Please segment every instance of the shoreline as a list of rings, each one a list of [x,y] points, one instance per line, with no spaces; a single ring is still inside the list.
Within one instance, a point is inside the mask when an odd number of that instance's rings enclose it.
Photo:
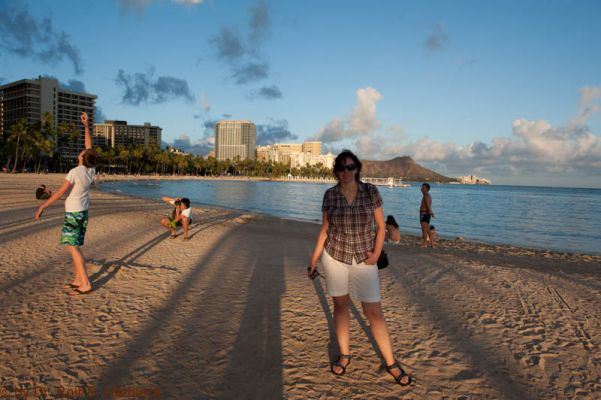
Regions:
[[[494,249],[494,251],[504,251],[513,254],[527,252],[528,254],[537,255],[559,259],[566,259],[572,257],[587,259],[590,257],[597,259],[601,262],[601,253],[593,253],[562,251],[543,248],[519,246],[505,243],[491,243],[478,240],[474,238],[455,237],[455,238],[442,235],[438,235],[438,245],[444,244],[443,248],[460,248],[468,246],[474,247],[485,246]],[[286,220],[316,224],[321,225],[321,220],[286,218],[265,213],[240,209],[232,209],[241,212],[250,212],[264,216]],[[418,246],[422,236],[413,233],[401,230],[401,241],[409,243],[413,239]],[[130,181],[139,181],[150,180],[143,178],[138,178],[132,176],[114,180],[103,180],[98,182],[100,189],[103,183]],[[248,179],[222,179],[218,178],[198,179],[203,177],[190,177],[186,180],[213,180],[236,181],[245,181]],[[224,207],[203,203],[201,205],[205,207],[212,207],[220,209]],[[123,195],[130,196],[142,199],[148,199],[142,196],[119,193]],[[172,179],[166,180],[182,180],[175,177]],[[312,182],[315,183],[328,183],[326,182]],[[293,181],[280,181],[283,182],[295,182]],[[153,180],[161,180],[159,177]]]
[[[155,201],[92,189],[90,219],[83,249],[94,290],[90,295],[70,297],[61,287],[73,272],[69,256],[58,242],[63,215],[62,201],[48,209],[41,222],[32,219],[39,202],[32,196],[40,177],[0,176],[0,305],[4,312],[0,324],[0,396],[9,397],[40,389],[56,396],[69,390],[73,393],[159,393],[161,398],[378,398],[477,398],[481,399],[594,398],[601,397],[601,258],[545,256],[520,249],[506,250],[470,242],[446,243],[444,248],[422,251],[411,237],[404,237],[400,245],[386,245],[391,265],[380,273],[382,303],[396,355],[417,383],[403,389],[384,370],[359,301],[351,305],[351,350],[354,360],[344,377],[333,377],[328,367],[337,354],[330,299],[325,293],[325,280],[308,281],[305,270],[319,229],[316,225],[224,209],[196,207],[190,242],[168,239],[168,232],[157,222],[170,208]],[[45,180],[54,188],[64,176]]]
[[[581,260],[598,260],[601,264],[601,253],[591,253],[562,251],[543,248],[520,246],[503,243],[492,243],[480,241],[474,238],[454,237],[449,237],[438,235],[438,241],[439,245],[443,243],[447,246],[441,248],[478,248],[485,252],[496,251],[504,251],[510,254],[519,254],[524,253],[562,260],[573,258]],[[170,181],[187,180],[232,181],[283,182],[314,183],[331,183],[329,182],[304,182],[289,180],[276,181],[268,178],[212,177],[188,176],[179,176],[167,175],[163,176],[129,175],[96,175],[95,184],[98,184],[99,190],[103,183],[130,181],[166,180]],[[279,218],[285,220],[315,224],[322,224],[319,220],[286,218],[258,212],[241,209],[230,209],[239,212],[251,213],[273,218]],[[44,176],[53,179],[61,179],[66,175],[60,173],[38,174],[32,173],[7,174],[7,176],[40,177]],[[401,241],[409,246],[412,239],[417,243],[422,239],[420,235],[405,231],[401,231]],[[223,210],[231,210],[215,205],[202,203],[201,206]],[[140,199],[149,200],[141,196],[110,192],[116,194]],[[488,250],[483,250],[484,246]]]

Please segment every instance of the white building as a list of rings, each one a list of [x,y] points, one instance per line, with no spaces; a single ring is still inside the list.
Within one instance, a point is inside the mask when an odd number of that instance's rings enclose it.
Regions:
[[[307,153],[301,152],[302,153],[295,152],[297,153],[291,153],[289,157],[290,159],[290,166],[293,168],[298,167],[302,167],[307,165],[314,166],[321,163],[325,167],[329,169],[333,169],[333,164],[336,156],[330,153],[323,155],[316,155],[311,153]]]
[[[458,178],[459,182],[463,184],[482,184],[486,185],[491,184],[490,180],[485,178],[481,178],[474,175],[470,175],[466,176],[463,176]]]
[[[321,142],[314,141],[298,144],[276,144],[268,146],[257,146],[256,151],[257,159],[276,162],[288,165],[293,168],[298,167],[302,167],[308,165],[313,166],[321,163],[330,170],[332,168],[335,156],[331,154],[324,155],[320,154],[321,148]]]
[[[251,159],[255,159],[256,125],[249,120],[219,120],[215,126],[215,154],[217,159],[222,161],[227,160],[233,160],[237,158],[241,160]]]

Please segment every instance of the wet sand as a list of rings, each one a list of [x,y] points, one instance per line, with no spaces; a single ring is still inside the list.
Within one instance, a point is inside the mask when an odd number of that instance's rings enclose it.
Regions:
[[[80,398],[85,394],[101,398],[262,399],[371,398],[442,399],[528,399],[601,398],[601,256],[558,253],[460,241],[441,241],[438,249],[419,249],[419,238],[404,235],[400,245],[386,245],[392,265],[381,273],[383,304],[397,357],[416,380],[412,386],[401,389],[385,371],[369,332],[369,324],[356,301],[351,308],[351,350],[353,358],[345,376],[337,378],[329,372],[329,362],[337,356],[330,300],[325,295],[325,281],[306,279],[306,266],[320,226],[215,208],[194,208],[190,242],[171,240],[157,221],[171,209],[160,202],[133,198],[92,190],[90,219],[84,252],[95,291],[89,295],[70,297],[62,287],[73,273],[69,256],[58,243],[64,208],[61,200],[46,211],[40,223],[32,218],[40,203],[32,195],[38,184],[45,183],[56,191],[65,175],[0,174],[0,383],[0,398]]]

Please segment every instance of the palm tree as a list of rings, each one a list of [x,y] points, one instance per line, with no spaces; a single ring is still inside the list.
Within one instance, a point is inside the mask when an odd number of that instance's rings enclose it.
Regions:
[[[118,160],[125,165],[128,175],[130,172],[130,165],[129,161],[130,157],[130,153],[128,149],[122,146],[118,146],[116,149],[117,159]]]
[[[52,158],[56,147],[57,136],[57,132],[54,127],[54,118],[52,114],[48,112],[43,114],[42,119],[35,127],[35,133],[32,137],[35,146],[37,150],[37,154],[38,162],[36,166],[36,172],[39,172],[41,166],[42,158]]]
[[[63,165],[62,148],[64,144],[75,142],[80,134],[80,131],[74,123],[69,123],[63,122],[59,125],[57,135],[57,144],[59,160],[59,169],[63,172]]]
[[[15,174],[19,159],[18,159],[20,147],[22,145],[21,141],[26,139],[28,133],[29,127],[26,119],[21,119],[16,123],[11,126],[8,137],[9,142],[15,143],[15,157],[14,164],[13,168],[11,172]]]
[[[192,161],[192,164],[196,171],[195,172],[196,176],[200,175],[200,171],[202,170],[205,165],[205,161],[203,157],[201,156],[195,156]]]
[[[138,147],[133,147],[129,149],[132,160],[135,161],[136,167],[136,174],[139,174],[143,164],[144,154],[145,156],[145,150],[144,146],[136,146]]]

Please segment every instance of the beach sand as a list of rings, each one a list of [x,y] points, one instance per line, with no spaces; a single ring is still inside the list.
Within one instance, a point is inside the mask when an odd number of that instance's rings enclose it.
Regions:
[[[315,224],[289,221],[224,209],[195,208],[190,243],[171,239],[157,221],[171,209],[160,202],[115,195],[94,189],[91,194],[90,222],[83,251],[95,290],[91,294],[71,297],[61,288],[73,274],[70,259],[59,243],[64,208],[62,200],[49,208],[39,223],[32,218],[41,201],[34,200],[34,189],[42,182],[56,191],[65,175],[18,175],[0,174],[0,398],[82,398],[85,393],[90,398],[241,399],[396,399],[536,399],[601,398],[601,257],[539,251],[461,241],[442,241],[438,249],[419,249],[419,238],[404,235],[400,245],[386,245],[392,265],[381,272],[383,305],[396,355],[416,383],[402,389],[383,368],[359,302],[351,306],[351,364],[343,378],[332,375],[328,366],[336,354],[330,299],[325,296],[325,281],[306,279],[306,267],[320,227]]]

